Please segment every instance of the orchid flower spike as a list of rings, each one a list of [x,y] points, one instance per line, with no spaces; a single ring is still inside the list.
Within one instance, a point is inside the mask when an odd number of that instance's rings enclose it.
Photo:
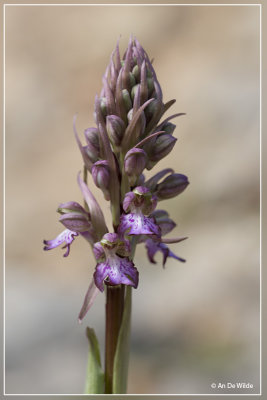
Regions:
[[[112,54],[102,80],[102,89],[95,98],[94,113],[95,127],[85,128],[82,142],[76,129],[77,114],[73,120],[73,128],[76,141],[81,154],[84,167],[84,179],[78,173],[78,183],[85,202],[84,207],[75,201],[59,204],[58,211],[60,215],[59,221],[64,225],[65,230],[52,240],[44,241],[44,250],[49,250],[62,245],[66,250],[64,257],[68,256],[72,242],[77,235],[85,238],[93,251],[97,264],[78,319],[82,320],[91,306],[96,295],[106,287],[127,285],[137,289],[138,283],[138,272],[132,261],[136,244],[145,243],[150,262],[155,263],[155,253],[162,252],[164,266],[169,256],[180,261],[186,261],[169,250],[168,244],[178,242],[186,238],[167,239],[163,237],[172,231],[176,225],[165,210],[156,210],[157,203],[162,200],[170,199],[182,193],[189,184],[187,176],[176,172],[170,168],[166,168],[146,179],[146,170],[150,170],[172,151],[178,139],[174,136],[176,125],[169,121],[185,114],[178,113],[163,117],[176,100],[163,101],[162,90],[150,58],[136,38],[131,37],[126,51],[121,55],[118,43]],[[101,190],[111,210],[114,233],[108,233],[103,211],[96,199],[91,186],[87,182],[87,173],[92,175],[92,184]]]

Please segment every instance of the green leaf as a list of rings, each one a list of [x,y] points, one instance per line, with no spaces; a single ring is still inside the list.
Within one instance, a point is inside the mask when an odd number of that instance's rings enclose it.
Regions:
[[[118,341],[114,360],[113,375],[113,394],[125,394],[127,391],[127,380],[128,374],[129,354],[130,336],[131,314],[131,287],[127,285],[126,291],[125,301],[122,322],[118,338]]]
[[[92,328],[86,327],[86,333],[89,343],[89,352],[88,361],[87,374],[85,390],[85,394],[104,394],[104,374],[101,367],[101,363],[99,347],[98,341],[94,331]]]

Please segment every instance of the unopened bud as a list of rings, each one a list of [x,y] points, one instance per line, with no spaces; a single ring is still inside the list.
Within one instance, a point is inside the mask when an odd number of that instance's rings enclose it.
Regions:
[[[134,74],[130,72],[129,76],[130,80],[130,86],[133,87],[135,86],[136,82],[136,80]]]
[[[176,173],[175,173],[166,177],[157,187],[156,194],[158,198],[158,200],[162,200],[171,198],[176,196],[183,192],[185,190],[189,183],[188,179],[185,175]]]
[[[127,114],[127,118],[129,123],[130,123],[133,117],[133,107],[132,110],[131,108]]]
[[[80,213],[72,212],[69,213],[61,215],[60,219],[58,220],[68,229],[77,232],[85,232],[91,230],[92,226],[87,216]]]
[[[99,159],[100,155],[100,153],[99,132],[97,128],[89,128],[84,131],[85,138],[88,146],[84,146],[84,149],[87,155],[92,163],[96,162]]]
[[[146,133],[149,133],[156,125],[160,119],[162,115],[163,104],[161,100],[159,99],[155,99],[146,107],[145,111],[146,121],[147,119]]]
[[[57,212],[61,213],[59,214],[77,213],[87,216],[89,216],[89,215],[85,209],[78,203],[73,201],[68,201],[70,202],[61,203],[58,207]]]
[[[130,185],[133,186],[139,176],[143,171],[146,165],[147,161],[147,157],[146,153],[143,149],[137,148],[133,148],[127,152],[124,161],[124,166],[125,172],[128,176]]]
[[[108,163],[106,160],[102,160],[97,162],[92,166],[92,175],[95,185],[102,190],[103,193],[106,200],[110,200],[109,188],[110,178],[110,174],[109,170]]]
[[[149,159],[149,163],[147,167],[147,169],[151,169],[155,164],[169,154],[173,148],[177,140],[177,139],[172,136],[173,135],[165,134],[160,134],[156,139],[152,147],[151,145],[148,151],[147,151]]]
[[[125,107],[127,112],[132,108],[132,103],[130,95],[127,89],[123,89],[122,91],[122,95]]]
[[[139,86],[140,86],[140,84],[136,84],[135,87],[134,85],[131,91],[131,95],[132,101],[134,101],[135,95],[137,91]]]
[[[146,124],[146,120],[144,112],[142,112],[135,124],[135,129],[139,132],[140,138],[144,132]],[[130,123],[134,116],[134,110],[133,108],[128,112],[127,117],[129,123]]]
[[[172,123],[168,122],[167,123],[163,125],[160,129],[164,131],[168,134],[172,135],[176,127],[176,125]]]
[[[147,72],[147,76],[148,78],[152,78],[153,77],[153,73],[148,67]]]
[[[149,98],[153,92],[154,88],[154,83],[153,78],[147,78],[147,83],[148,93]]]
[[[159,100],[155,99],[146,107],[145,112],[145,114],[148,121],[152,119],[155,113],[158,113],[160,108],[161,108],[161,104],[160,104]]]
[[[114,146],[119,147],[121,143],[125,130],[125,124],[123,120],[119,117],[115,115],[108,115],[106,119],[106,124],[108,136],[109,136],[110,140]]]
[[[138,65],[135,65],[132,71],[132,72],[134,76],[136,81],[139,81],[140,79],[140,71]]]
[[[103,96],[100,100],[100,106],[101,112],[104,118],[105,116],[106,118],[107,112],[107,104],[105,96],[104,98]]]

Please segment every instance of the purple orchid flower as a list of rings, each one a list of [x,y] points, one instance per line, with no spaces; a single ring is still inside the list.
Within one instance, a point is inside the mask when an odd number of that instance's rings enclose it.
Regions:
[[[130,211],[130,213],[126,214],[122,214],[120,221],[120,225],[117,231],[122,235],[152,235],[156,237],[161,237],[161,231],[159,227],[155,222],[154,218],[152,217],[145,216],[145,214],[149,214],[155,209],[157,202],[156,197],[152,196],[148,188],[141,186],[135,188],[132,192],[128,192],[125,196],[123,204],[123,208],[126,213]]]
[[[123,257],[119,254],[128,254],[128,243],[124,243],[116,233],[106,233],[103,237],[101,241],[95,244],[94,249],[94,253],[96,257],[100,262],[98,262],[94,275],[95,286],[102,292],[104,291],[104,283],[111,286],[123,284],[132,286],[137,289],[138,283],[138,272],[132,261],[127,257]]]
[[[58,235],[55,239],[51,240],[43,240],[44,245],[45,243],[44,250],[50,250],[55,248],[59,246],[65,242],[66,244],[61,248],[67,248],[67,250],[64,254],[63,256],[66,257],[69,255],[71,242],[72,243],[74,241],[74,237],[80,235],[76,232],[68,229],[66,229]]]

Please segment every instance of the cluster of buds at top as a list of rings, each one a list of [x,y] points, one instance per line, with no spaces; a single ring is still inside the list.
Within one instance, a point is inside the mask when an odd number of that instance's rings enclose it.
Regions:
[[[135,244],[145,241],[150,261],[154,262],[154,255],[158,250],[164,254],[163,264],[169,256],[184,261],[169,250],[167,243],[180,242],[183,238],[169,240],[162,237],[175,227],[175,223],[171,220],[165,210],[155,210],[158,201],[169,199],[182,193],[189,183],[186,176],[175,172],[171,169],[165,169],[146,180],[144,172],[151,169],[172,150],[177,140],[174,136],[175,125],[170,120],[184,113],[174,114],[162,120],[163,116],[175,100],[164,103],[162,91],[151,61],[137,39],[131,37],[126,52],[121,57],[118,43],[112,54],[103,79],[103,85],[100,95],[95,98],[94,118],[96,126],[84,130],[85,145],[83,144],[76,130],[76,115],[74,119],[74,133],[87,171],[92,174],[93,182],[103,193],[105,200],[110,201],[114,232],[109,234],[100,207],[86,183],[78,175],[78,182],[86,203],[86,209],[75,202],[64,203],[57,208],[61,215],[60,221],[67,229],[53,241],[45,241],[45,249],[51,249],[63,243],[68,247],[76,235],[82,235],[93,247],[97,263],[94,275],[94,284],[90,285],[81,313],[84,316],[96,287],[102,292],[104,283],[108,285],[126,284],[137,288],[138,282],[138,273],[132,261],[133,255],[131,248],[134,236],[136,237]],[[121,248],[128,248],[129,252],[121,252]]]
[[[163,115],[176,100],[171,100],[164,104],[161,88],[149,57],[136,39],[130,39],[129,46],[121,59],[118,43],[112,54],[107,68],[103,78],[103,86],[100,96],[96,96],[94,117],[97,127],[89,128],[84,131],[86,146],[82,144],[75,129],[76,138],[86,167],[92,173],[94,181],[99,188],[103,191],[105,198],[113,200],[114,194],[109,194],[110,184],[114,183],[111,175],[114,168],[107,156],[115,155],[121,168],[124,160],[123,171],[127,176],[131,187],[135,185],[138,178],[145,168],[149,170],[164,157],[168,155],[173,148],[177,140],[173,135],[175,126],[170,120],[184,113],[174,114],[160,122]]]

